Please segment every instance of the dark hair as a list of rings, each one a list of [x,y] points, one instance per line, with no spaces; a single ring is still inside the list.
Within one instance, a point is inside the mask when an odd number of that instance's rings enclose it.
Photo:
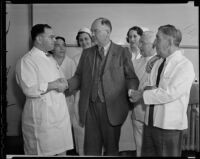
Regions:
[[[44,29],[47,28],[51,29],[51,25],[50,27],[48,24],[37,24],[33,26],[31,30],[31,37],[34,42],[36,38],[39,34],[44,33]]]
[[[65,38],[60,36],[58,36],[55,38],[56,40],[60,39],[64,41],[65,44]]]
[[[136,31],[138,35],[142,36],[143,32],[143,31],[140,27],[136,26],[134,26],[130,28],[127,33],[126,41],[129,43],[129,37],[128,39],[129,35],[129,32],[132,30]]]
[[[77,44],[80,48],[79,37],[82,33],[84,33],[88,34],[92,42],[92,38],[91,35],[86,32],[78,32],[77,36],[76,37]]]
[[[178,47],[179,47],[180,43],[182,39],[182,34],[180,30],[176,28],[175,27],[175,26],[168,24],[169,25],[164,25],[159,27],[158,30],[162,32],[164,34],[169,36],[173,38],[173,44]]]
[[[94,21],[99,20],[101,20],[101,24],[104,25],[108,26],[110,29],[110,33],[112,30],[112,26],[110,20],[106,19],[108,18],[101,17],[97,19]]]

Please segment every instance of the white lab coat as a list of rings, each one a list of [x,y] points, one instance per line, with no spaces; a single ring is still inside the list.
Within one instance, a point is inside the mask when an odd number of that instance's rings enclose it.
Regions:
[[[60,64],[60,69],[64,75],[66,79],[69,79],[74,75],[76,68],[75,62],[70,58],[66,55],[61,65]],[[74,102],[75,98],[74,100],[74,95],[70,95],[72,96],[67,96],[66,99],[68,107],[68,108],[70,115],[71,122],[72,126],[74,125],[75,115]]]
[[[59,72],[59,67],[55,61],[52,56],[46,56],[44,52],[40,50],[35,47],[33,47],[28,53],[23,56],[21,60],[17,63],[16,70],[16,76],[17,82],[20,86],[26,96],[26,100],[24,108],[22,114],[22,130],[24,142],[24,148],[25,154],[30,155],[54,155],[65,151],[73,148],[73,142],[71,128],[70,119],[67,105],[65,97],[63,93],[59,93],[56,91],[50,91],[43,95],[40,94],[46,92],[48,85],[48,83],[57,79],[64,76],[60,70]]]
[[[143,95],[144,103],[147,105],[154,104],[153,125],[158,128],[172,130],[183,130],[188,128],[187,110],[189,101],[190,94],[190,90],[193,82],[195,78],[195,74],[194,70],[193,65],[184,55],[184,50],[178,50],[166,58],[166,62],[165,62],[163,70],[160,76],[160,80],[159,85],[157,89],[149,90],[144,91]],[[161,60],[156,61],[152,69],[151,74],[151,79],[152,85],[156,85],[156,81],[158,69],[163,60],[164,59],[159,59]],[[147,107],[145,115],[145,124],[148,125],[149,107]]]

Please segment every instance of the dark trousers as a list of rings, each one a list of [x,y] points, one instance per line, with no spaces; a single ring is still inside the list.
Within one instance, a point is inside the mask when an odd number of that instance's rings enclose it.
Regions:
[[[102,147],[104,150],[104,155],[109,156],[117,156],[119,155],[118,148],[120,133],[121,125],[119,126],[112,126],[109,122],[105,103],[100,102],[100,101],[98,98],[96,102],[90,102],[86,117],[85,129],[85,133],[84,146],[85,155],[91,155],[98,156],[102,155]]]
[[[182,137],[183,131],[179,130],[167,130],[149,126],[144,126],[143,140],[142,147],[142,151],[141,156],[162,156],[160,157],[167,156],[180,157],[181,155]]]

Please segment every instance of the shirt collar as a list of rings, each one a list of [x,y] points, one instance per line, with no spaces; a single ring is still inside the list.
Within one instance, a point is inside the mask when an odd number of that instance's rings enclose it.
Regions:
[[[132,60],[138,59],[142,57],[140,53],[140,50],[138,48],[137,52],[133,52],[131,49],[130,45],[129,44],[128,48],[132,56]]]
[[[111,43],[111,41],[108,41],[110,42],[103,47],[104,49],[104,55],[107,55],[107,53],[110,47]],[[100,48],[99,49],[100,51]]]
[[[43,51],[34,46],[32,49],[32,52],[34,52],[38,54],[38,55],[46,58],[48,55],[48,53],[46,53]]]
[[[169,56],[166,58],[166,62],[164,63],[167,63],[173,58],[184,54],[184,50],[182,49],[178,49],[180,50],[177,50]]]

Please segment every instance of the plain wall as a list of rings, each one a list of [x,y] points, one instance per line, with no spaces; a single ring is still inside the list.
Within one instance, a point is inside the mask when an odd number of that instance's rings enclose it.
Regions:
[[[6,25],[8,28],[8,22],[10,19],[10,29],[6,37],[7,47],[7,67],[11,66],[11,68],[8,74],[7,83],[7,99],[8,103],[7,110],[7,119],[8,127],[7,136],[18,136],[21,132],[20,126],[21,118],[21,114],[25,98],[18,86],[16,84],[14,71],[17,60],[26,53],[27,53],[30,48],[29,44],[31,23],[35,24],[38,23],[46,23],[52,26],[56,35],[60,35],[65,37],[68,44],[76,44],[75,38],[78,30],[83,27],[90,27],[93,20],[99,17],[106,17],[111,20],[113,26],[113,30],[111,34],[111,39],[118,44],[126,44],[125,40],[128,29],[133,26],[136,25],[147,28],[154,31],[161,25],[172,24],[179,28],[183,34],[183,38],[182,45],[187,45],[198,46],[198,26],[199,28],[198,19],[198,8],[191,4],[33,4],[33,17],[31,17],[30,10],[30,5],[26,4],[7,4],[6,7],[7,12],[6,19]],[[185,56],[192,61],[198,81],[199,79],[199,49],[185,49]],[[68,47],[67,52],[68,56],[73,58],[76,55],[81,53],[79,48],[75,47]]]
[[[21,113],[23,108],[25,97],[20,89],[16,83],[15,76],[15,67],[17,60],[29,50],[29,29],[30,31],[29,21],[30,17],[29,16],[29,8],[27,4],[16,4],[18,5],[11,4],[7,4],[6,7],[6,27],[8,30],[8,25],[10,20],[10,26],[9,31],[6,37],[6,46],[8,53],[7,51],[6,60],[6,67],[8,68],[10,67],[7,77],[7,99],[8,105],[6,111],[7,109],[7,135],[10,136],[18,136],[21,132]]]

